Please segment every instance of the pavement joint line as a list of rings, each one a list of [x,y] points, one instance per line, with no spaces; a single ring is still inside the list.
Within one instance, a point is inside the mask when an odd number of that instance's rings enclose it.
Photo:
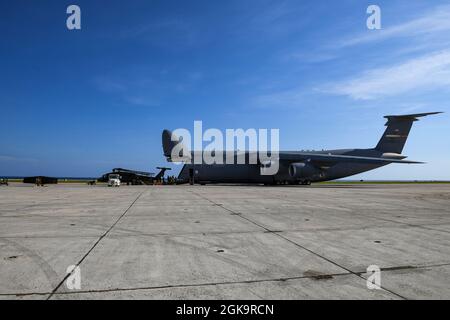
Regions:
[[[356,273],[332,260],[325,257],[293,241],[285,237],[279,233],[273,232],[269,229],[261,225],[242,215],[237,215],[237,216],[250,222],[283,239],[288,242],[319,257],[352,274],[362,279],[367,280],[360,274]],[[407,298],[393,291],[388,289],[381,286],[382,289],[402,299],[407,300]],[[193,191],[189,191],[191,192],[211,202],[211,203],[215,203],[214,201],[207,198]],[[233,213],[237,213],[230,209],[229,209],[222,205],[220,205],[223,209],[227,211]]]
[[[450,231],[449,230],[439,229],[428,227],[428,225],[419,225],[416,227],[428,230],[437,231],[448,233],[450,233]],[[433,226],[435,225],[430,225]]]
[[[61,239],[59,238],[68,239],[73,238],[82,239],[87,238],[85,239],[94,238],[98,238],[98,235],[67,235],[63,236],[57,235],[43,235],[41,236],[12,236],[0,237],[0,239]]]
[[[85,293],[105,292],[124,291],[152,290],[175,288],[205,287],[206,286],[228,285],[245,284],[261,283],[270,282],[284,282],[294,280],[309,279],[317,281],[322,281],[330,280],[329,276],[330,277],[335,277],[352,275],[349,273],[337,273],[333,274],[326,274],[314,276],[307,276],[287,277],[268,279],[243,280],[241,281],[232,281],[214,282],[194,284],[182,284],[174,285],[156,286],[148,287],[126,288],[105,289],[93,290],[88,290],[84,292],[80,291],[72,292],[61,292],[57,294]]]
[[[94,244],[81,259],[75,266],[79,266],[95,248],[100,242],[103,238],[105,238],[108,234],[117,224],[128,212],[131,208],[139,199],[145,192],[146,191],[143,191],[139,193],[139,194],[129,206],[118,218],[108,230],[102,234]],[[59,284],[55,287],[47,298],[46,300],[49,300],[57,291],[63,284],[71,274],[66,274],[65,276]]]
[[[333,273],[331,274],[322,274],[315,276],[305,276],[287,277],[268,279],[243,280],[241,281],[233,281],[213,282],[193,284],[180,284],[160,286],[149,286],[145,287],[125,288],[99,289],[86,290],[66,291],[57,292],[53,294],[60,295],[67,295],[74,294],[110,292],[125,291],[153,290],[175,288],[184,288],[197,287],[212,286],[223,285],[246,284],[258,283],[271,282],[284,282],[294,280],[309,279],[317,281],[322,281],[331,280],[327,277],[335,277],[353,275],[350,273]],[[47,292],[48,293],[12,293],[0,294],[0,296],[19,296],[42,295],[48,295],[51,293]]]
[[[54,294],[60,295],[64,294],[69,295],[69,294],[86,293],[116,292],[121,291],[155,290],[160,289],[175,288],[208,286],[221,285],[243,284],[252,283],[277,282],[283,282],[292,280],[309,279],[320,281],[317,277],[327,277],[331,276],[333,277],[351,275],[353,273],[338,273],[336,274],[325,274],[317,276],[303,276],[268,279],[259,279],[243,281],[233,281],[212,283],[190,284],[185,284],[161,286],[129,288],[101,289],[85,290],[69,292],[59,292]],[[381,270],[385,272],[404,270],[411,270],[431,268],[446,266],[450,266],[450,263],[445,263],[441,264],[428,265],[414,266],[407,266],[388,268],[382,268]],[[43,295],[49,295],[51,292],[28,292],[26,293],[0,293],[0,296],[20,296]],[[364,271],[362,272],[354,272],[361,275],[368,272]],[[327,278],[322,280],[328,280]]]
[[[391,267],[387,267],[381,268],[381,271],[384,272],[396,271],[403,270],[413,270],[431,268],[435,268],[445,266],[450,266],[450,263],[441,263],[439,264],[424,265],[410,266],[405,266]],[[361,271],[363,272],[354,272],[362,275],[368,273],[365,271]]]
[[[396,223],[399,224],[406,226],[412,227],[425,229],[428,230],[438,231],[446,233],[450,233],[450,231],[449,230],[437,229],[429,227],[426,226],[428,226],[443,225],[441,224],[426,224],[422,225],[420,224],[416,224],[398,221],[396,220],[384,218],[376,216],[371,216],[367,214],[360,214],[367,217],[371,217],[379,220]]]
[[[380,228],[381,227],[389,229],[402,228],[423,228],[429,230],[447,232],[447,230],[435,229],[427,226],[438,226],[443,224],[434,224],[416,225],[404,223],[399,223],[399,225],[383,226],[376,225],[370,226],[334,228],[298,229],[274,230],[267,228],[269,231],[265,230],[264,233],[295,233],[300,232],[304,233],[319,232],[344,231],[352,231],[372,229]],[[202,234],[212,235],[229,234],[248,234],[262,232],[254,230],[232,231],[213,231],[205,232],[201,231],[197,232],[163,233],[146,233],[133,230],[115,229],[119,231],[127,232],[127,234],[115,234],[111,236],[116,238],[134,236],[152,237],[167,236],[180,236]],[[58,235],[41,235],[39,236],[0,236],[0,239],[42,239],[65,238],[96,238],[99,236],[93,235],[66,235],[62,236]],[[239,216],[243,214],[237,214],[229,213],[233,216]],[[137,217],[140,215],[133,215],[133,217]]]

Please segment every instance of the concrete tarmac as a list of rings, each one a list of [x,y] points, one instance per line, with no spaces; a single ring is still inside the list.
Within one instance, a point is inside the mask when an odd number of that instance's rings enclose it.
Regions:
[[[270,187],[256,186],[136,186],[113,188],[75,184],[66,184],[38,187],[14,183],[7,187],[0,187],[0,299],[450,299],[450,184],[356,184]],[[369,276],[367,269],[371,264],[381,267],[381,289],[368,290],[366,280]],[[79,266],[81,286],[77,289],[70,286],[67,269],[71,265]]]

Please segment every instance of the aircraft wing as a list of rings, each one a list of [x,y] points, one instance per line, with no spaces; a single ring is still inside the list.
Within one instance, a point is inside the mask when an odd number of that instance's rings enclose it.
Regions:
[[[281,152],[279,157],[281,161],[286,161],[293,162],[297,161],[301,162],[306,160],[307,161],[322,163],[334,163],[345,162],[360,163],[383,164],[397,163],[406,164],[423,164],[423,162],[420,162],[404,160],[384,158],[368,157],[345,155],[322,154],[314,153],[309,153],[287,152]]]

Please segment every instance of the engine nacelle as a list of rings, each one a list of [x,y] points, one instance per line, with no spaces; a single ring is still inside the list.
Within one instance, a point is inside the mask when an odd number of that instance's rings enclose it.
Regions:
[[[321,171],[312,165],[311,164],[303,163],[292,163],[289,167],[289,175],[293,178],[298,179],[309,178],[315,175],[317,175],[321,173]]]

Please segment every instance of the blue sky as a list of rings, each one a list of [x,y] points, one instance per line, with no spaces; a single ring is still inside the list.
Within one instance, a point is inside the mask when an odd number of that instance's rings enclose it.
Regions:
[[[392,165],[357,177],[367,179],[450,179],[450,142],[449,137],[450,93],[450,6],[447,1],[323,1],[284,1],[280,0],[210,1],[29,1],[1,1],[0,8],[0,175],[17,176],[40,174],[54,176],[97,176],[118,166],[149,171],[165,163],[161,150],[161,129],[193,128],[193,120],[202,120],[205,128],[280,128],[280,148],[292,150],[375,146],[384,129],[383,115],[446,110],[445,114],[424,119],[415,125],[404,152],[412,160],[427,161],[427,165],[411,166]],[[71,4],[80,5],[82,13],[82,31],[69,31],[66,27],[66,7]],[[378,4],[382,11],[382,30],[368,30],[366,9],[369,4]]]

